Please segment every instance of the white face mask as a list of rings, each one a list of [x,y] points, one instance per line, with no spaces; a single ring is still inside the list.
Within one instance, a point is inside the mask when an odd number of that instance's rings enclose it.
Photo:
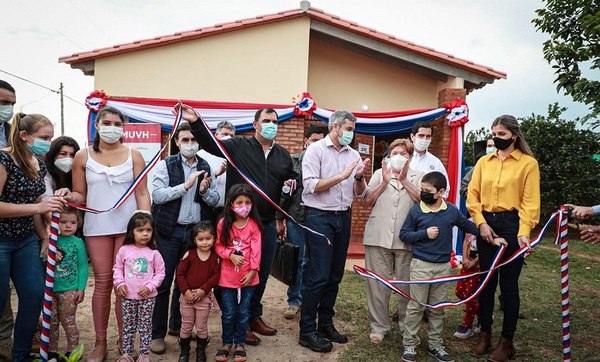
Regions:
[[[232,136],[228,135],[226,135],[221,137],[220,136],[219,140],[222,141],[232,138]]]
[[[0,106],[0,123],[4,123],[10,121],[13,115],[14,110],[14,106],[12,105],[3,105],[5,106]]]
[[[117,142],[122,138],[123,134],[123,129],[122,127],[110,126],[100,126],[98,132],[101,139],[105,142],[109,144],[113,144]]]
[[[427,150],[431,142],[431,140],[422,139],[418,138],[415,138],[414,145],[416,150],[422,152]]]
[[[397,154],[389,158],[389,164],[392,168],[393,169],[397,171],[401,171],[408,160],[408,159],[403,156],[399,154]]]
[[[180,150],[181,154],[185,157],[191,158],[192,157],[198,152],[199,148],[199,144],[194,142],[195,143],[189,143],[181,144]]]
[[[61,171],[65,173],[71,172],[73,164],[73,159],[70,157],[65,157],[63,158],[59,158],[54,161],[54,165]]]

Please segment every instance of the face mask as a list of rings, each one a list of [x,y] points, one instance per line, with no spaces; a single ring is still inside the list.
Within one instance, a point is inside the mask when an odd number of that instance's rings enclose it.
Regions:
[[[419,152],[425,151],[427,150],[431,142],[431,140],[427,140],[423,139],[415,138],[414,145],[416,150],[421,151]]]
[[[123,135],[123,129],[122,127],[110,126],[100,126],[99,129],[99,135],[101,139],[105,142],[109,144],[113,144],[119,141]]]
[[[486,154],[490,154],[494,152],[497,149],[494,147],[486,147]]]
[[[512,137],[508,139],[503,139],[499,137],[493,137],[493,140],[495,145],[497,149],[502,150],[509,148],[514,141],[512,138]]]
[[[234,212],[234,213],[243,218],[249,217],[248,216],[252,208],[252,204],[249,205],[237,206],[233,206],[232,204],[231,208]]]
[[[431,205],[436,203],[437,201],[438,200],[434,198],[434,195],[436,194],[424,191],[421,191],[421,201],[428,205]]]
[[[273,123],[263,123],[262,125],[262,129],[260,132],[261,135],[268,140],[270,140],[274,139],[277,133],[278,128],[277,124]]]
[[[397,171],[401,171],[408,160],[408,159],[403,156],[399,154],[396,154],[386,160],[387,164],[391,166],[392,168],[393,169]]]
[[[180,151],[183,156],[189,158],[193,157],[198,151],[199,149],[199,144],[197,143],[188,143],[184,144],[181,144]]]
[[[33,145],[31,145],[27,144],[27,148],[35,155],[38,156],[42,156],[46,154],[49,151],[51,143],[50,141],[46,141],[38,138],[34,138],[34,142]]]
[[[222,137],[218,139],[221,141],[222,141],[232,138],[232,136],[228,135],[224,135],[226,136],[222,136]]]
[[[71,157],[65,157],[63,158],[59,158],[55,160],[54,165],[61,171],[65,173],[67,173],[71,171],[72,170],[73,160]]]
[[[340,145],[344,146],[350,144],[353,138],[354,134],[354,132],[352,131],[348,131],[344,130],[343,133],[342,137],[339,137],[338,135],[338,140],[340,144]]]
[[[13,105],[3,105],[5,106],[0,106],[0,123],[8,122],[11,118],[12,118],[14,109]]]

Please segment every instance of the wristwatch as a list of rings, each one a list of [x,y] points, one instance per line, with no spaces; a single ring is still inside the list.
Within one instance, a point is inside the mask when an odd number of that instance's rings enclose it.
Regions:
[[[363,175],[359,177],[355,177],[355,181],[362,182],[364,179],[364,175]]]

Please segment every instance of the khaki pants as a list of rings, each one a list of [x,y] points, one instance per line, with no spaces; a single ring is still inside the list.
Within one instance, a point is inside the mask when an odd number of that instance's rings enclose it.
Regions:
[[[12,335],[14,327],[14,321],[10,295],[9,294],[6,304],[6,306],[0,321],[0,344],[12,343]]]
[[[412,257],[412,253],[410,250],[388,249],[376,246],[367,246],[365,248],[365,267],[370,270],[388,279],[407,280],[410,278],[410,265]],[[367,278],[366,285],[366,293],[371,331],[375,333],[381,333],[385,335],[389,332],[390,328],[389,303],[390,302],[391,290],[379,282],[371,279]],[[396,295],[399,320],[399,330],[401,334],[404,329],[404,318],[406,311],[408,300],[400,295]],[[408,284],[403,284],[398,287],[407,293],[410,292]]]
[[[408,304],[405,319],[405,329],[403,335],[403,346],[416,346],[420,341],[418,335],[420,324],[425,306],[411,300]],[[410,284],[410,293],[412,298],[421,303],[434,304],[448,299],[448,286],[445,282],[440,284]],[[431,263],[419,259],[413,258],[411,264],[410,279],[415,280],[426,279],[448,275],[451,273],[451,268],[450,263]],[[427,340],[429,349],[437,348],[443,345],[442,333],[444,325],[444,309],[430,309],[427,334]]]

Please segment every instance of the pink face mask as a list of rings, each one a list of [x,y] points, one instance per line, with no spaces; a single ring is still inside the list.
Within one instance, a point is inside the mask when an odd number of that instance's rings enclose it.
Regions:
[[[236,206],[232,205],[231,208],[237,215],[243,218],[249,217],[248,216],[252,208],[252,204],[248,204],[250,205]]]

